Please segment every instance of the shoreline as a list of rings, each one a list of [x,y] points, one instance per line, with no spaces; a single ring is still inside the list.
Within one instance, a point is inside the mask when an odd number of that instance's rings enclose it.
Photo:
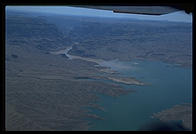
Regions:
[[[102,62],[106,62],[104,60],[100,59],[95,59],[83,57],[72,55],[68,54],[69,52],[72,48],[72,46],[68,47],[65,49],[54,52],[51,52],[51,54],[60,55],[58,54],[63,54],[69,58],[70,60],[77,59],[83,60],[86,61],[93,62],[99,65],[95,65],[97,66],[106,67],[103,69],[99,69],[99,71],[104,73],[111,74],[115,74],[119,72],[116,71],[111,69],[111,68],[101,65]],[[136,78],[124,77],[117,77],[119,78],[111,76],[106,76],[105,78],[109,80],[112,80],[114,82],[118,82],[123,84],[132,85],[140,85],[138,86],[146,85],[144,83],[140,81],[135,79]]]

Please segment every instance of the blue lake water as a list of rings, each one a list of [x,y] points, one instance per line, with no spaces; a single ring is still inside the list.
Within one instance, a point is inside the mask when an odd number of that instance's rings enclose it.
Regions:
[[[94,113],[104,118],[104,120],[91,120],[92,124],[91,128],[88,130],[137,130],[143,125],[148,122],[152,120],[151,116],[156,113],[171,107],[177,104],[188,103],[192,103],[192,68],[179,67],[172,65],[160,62],[150,61],[142,61],[122,62],[116,60],[107,62],[103,63],[103,65],[110,67],[125,76],[135,77],[135,78],[149,84],[144,86],[125,85],[121,84],[126,88],[131,88],[136,91],[116,98],[108,96],[99,95],[100,99],[98,103],[105,108],[105,111],[93,110]]]

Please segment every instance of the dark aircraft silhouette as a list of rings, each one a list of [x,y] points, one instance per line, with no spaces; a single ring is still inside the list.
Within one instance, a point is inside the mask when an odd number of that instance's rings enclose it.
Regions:
[[[88,8],[104,10],[110,10],[114,12],[115,13],[122,13],[137,14],[154,15],[161,15],[170,13],[178,11],[183,10],[187,13],[189,13],[193,12],[193,5],[189,4],[185,4],[181,5],[177,4],[179,5],[163,6],[153,6],[155,5],[151,6],[152,5],[148,6],[134,6],[136,5],[132,6],[133,5],[125,6],[104,6],[106,5],[102,6],[86,5],[78,5],[73,7],[79,7]]]

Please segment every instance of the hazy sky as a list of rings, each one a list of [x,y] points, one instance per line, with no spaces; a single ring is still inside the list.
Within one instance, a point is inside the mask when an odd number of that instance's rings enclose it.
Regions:
[[[121,18],[119,17],[133,18],[145,20],[165,20],[169,21],[186,22],[192,22],[192,14],[187,14],[183,11],[180,11],[158,16],[156,15],[142,15],[134,14],[116,13],[111,12],[113,11],[102,10],[92,9],[75,7],[61,6],[6,6],[6,10],[12,10],[23,11],[28,12],[28,11],[32,12],[51,13],[61,14],[70,15],[75,15],[88,16],[107,17],[114,17]]]

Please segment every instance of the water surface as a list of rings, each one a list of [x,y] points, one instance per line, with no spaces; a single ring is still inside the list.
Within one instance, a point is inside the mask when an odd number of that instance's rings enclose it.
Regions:
[[[143,125],[147,122],[152,120],[151,116],[155,113],[164,110],[173,106],[177,104],[188,103],[192,103],[192,68],[187,68],[179,67],[172,65],[160,62],[150,61],[139,61],[125,62],[121,62],[117,60],[112,60],[114,61],[105,62],[104,65],[110,67],[114,70],[119,71],[122,75],[127,76],[133,77],[149,84],[145,86],[123,85],[126,88],[130,87],[136,91],[132,93],[115,98],[107,96],[99,95],[100,99],[99,104],[105,108],[106,112],[95,110],[92,111],[106,120],[96,120],[92,119],[93,126],[88,130],[137,130]]]

